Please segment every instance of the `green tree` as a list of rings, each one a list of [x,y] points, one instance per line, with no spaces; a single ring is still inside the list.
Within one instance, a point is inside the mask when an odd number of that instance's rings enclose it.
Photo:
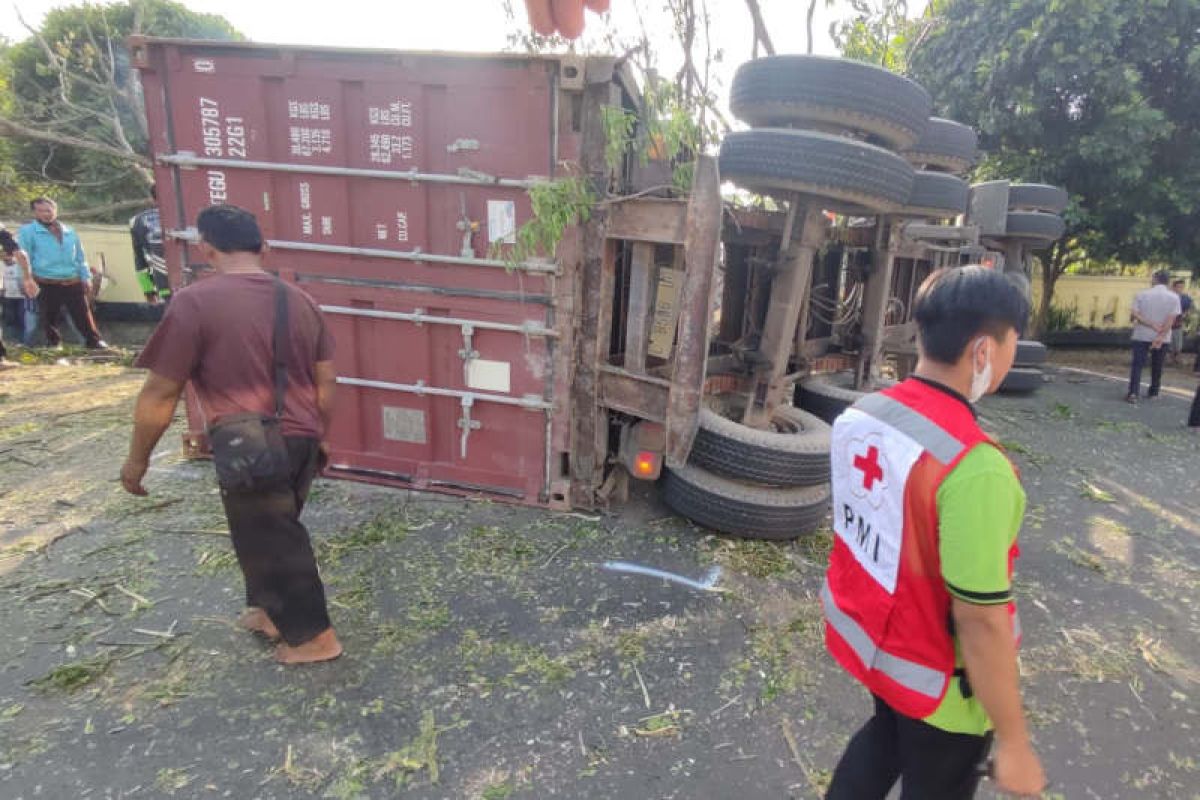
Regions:
[[[1149,260],[1195,265],[1200,257],[1200,53],[1200,0],[933,0],[926,14],[927,30],[910,54],[909,73],[929,89],[941,114],[977,127],[984,156],[976,177],[1017,179],[1063,185],[1072,196],[1065,237],[1039,256],[1044,281],[1039,313],[1044,320],[1057,279],[1073,264],[1087,258],[1134,263]]]
[[[148,143],[141,87],[126,46],[129,35],[170,36],[234,40],[242,37],[221,16],[195,13],[171,0],[129,0],[107,5],[89,3],[53,10],[24,41],[0,48],[0,132],[8,141],[4,169],[0,173],[9,201],[21,202],[29,192],[51,190],[68,208],[81,209],[100,217],[119,218],[125,210],[145,202],[150,181]]]
[[[830,29],[830,34],[844,57],[875,64],[897,72],[905,73],[909,52],[928,28],[928,20],[914,20],[909,18],[909,3],[905,0],[851,0],[850,4],[854,13],[848,18],[834,22]]]

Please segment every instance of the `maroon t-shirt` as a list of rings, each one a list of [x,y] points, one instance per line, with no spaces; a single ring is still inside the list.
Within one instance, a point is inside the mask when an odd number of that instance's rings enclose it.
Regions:
[[[172,380],[191,382],[208,425],[229,414],[251,412],[274,414],[272,347],[275,300],[275,280],[267,273],[219,274],[199,281],[174,294],[163,318],[135,364]],[[323,433],[316,400],[314,364],[333,359],[334,342],[313,299],[298,288],[288,283],[289,336],[285,338],[288,375],[282,430],[285,436],[321,437]]]

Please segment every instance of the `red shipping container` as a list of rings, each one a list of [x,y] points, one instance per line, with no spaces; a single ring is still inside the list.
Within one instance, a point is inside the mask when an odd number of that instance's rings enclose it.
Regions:
[[[502,254],[532,213],[526,191],[532,182],[568,172],[581,147],[580,101],[588,61],[574,57],[482,56],[291,48],[251,44],[135,39],[132,47],[144,88],[169,269],[176,286],[204,273],[188,237],[197,213],[209,204],[231,202],[255,212],[270,244],[267,267],[304,288],[321,305],[337,342],[339,391],[330,475],[436,490],[483,494],[530,504],[564,506],[568,501],[570,436],[574,270],[548,261],[511,265]],[[190,440],[202,446],[202,421],[189,407]],[[619,103],[617,78],[607,77]]]

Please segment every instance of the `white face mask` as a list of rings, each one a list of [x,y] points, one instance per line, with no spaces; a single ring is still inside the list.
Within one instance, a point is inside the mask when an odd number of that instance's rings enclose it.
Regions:
[[[970,403],[976,403],[986,394],[991,387],[993,375],[992,363],[985,338],[978,339],[975,348],[975,356],[983,352],[985,364],[982,370],[974,370],[975,358],[972,359],[973,371],[972,383],[969,397]]]

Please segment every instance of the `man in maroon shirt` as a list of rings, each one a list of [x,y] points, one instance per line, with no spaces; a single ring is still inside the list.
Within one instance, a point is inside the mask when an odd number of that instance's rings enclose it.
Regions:
[[[254,412],[271,414],[274,408],[273,353],[275,278],[262,269],[263,239],[254,215],[240,208],[222,204],[205,209],[197,216],[201,254],[217,273],[178,292],[136,364],[151,371],[137,400],[130,453],[121,473],[123,487],[135,496],[148,494],[142,484],[152,450],[171,423],[177,402],[189,380],[208,426],[231,414]],[[244,575],[248,608],[239,620],[245,628],[282,641],[276,648],[276,659],[287,664],[335,659],[343,651],[328,618],[324,592],[308,532],[299,519],[311,483],[326,452],[321,440],[330,423],[336,377],[333,361],[333,341],[313,300],[296,286],[287,285],[289,329],[284,341],[288,378],[281,426],[291,461],[290,485],[250,492],[222,490],[221,495],[236,555]]]

